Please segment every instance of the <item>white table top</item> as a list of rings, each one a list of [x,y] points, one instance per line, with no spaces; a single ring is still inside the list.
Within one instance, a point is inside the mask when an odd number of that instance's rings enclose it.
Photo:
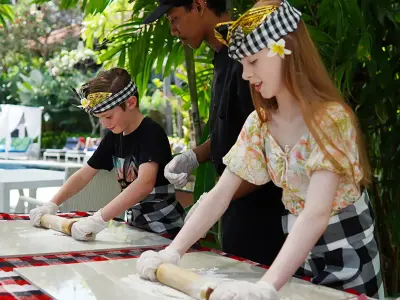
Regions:
[[[62,162],[43,160],[0,160],[0,164],[18,165],[29,166],[33,167],[36,166],[40,168],[52,168],[61,170],[65,170],[65,168],[70,167],[82,167],[82,164],[69,162]]]
[[[29,255],[44,255],[76,252],[97,251],[128,249],[134,247],[145,247],[164,246],[170,244],[170,240],[154,233],[141,230],[113,220],[109,222],[109,226],[98,234],[94,241],[86,242],[75,241],[72,237],[56,231],[48,229],[33,227],[29,221],[21,220],[15,220],[13,221],[0,221],[0,236],[5,238],[1,243],[0,252],[0,257],[15,257]]]
[[[79,299],[92,300],[124,299],[147,300],[163,300],[172,299],[187,300],[194,299],[162,284],[143,280],[136,274],[136,258],[111,261],[85,263],[39,267],[28,267],[13,269],[21,276],[53,298],[61,300]],[[258,281],[265,274],[265,269],[212,253],[202,252],[184,254],[179,267],[190,270],[200,275],[204,276],[205,282],[218,282],[231,279],[252,282]],[[293,277],[279,292],[281,299],[300,300],[322,300],[355,299],[356,296],[322,286],[318,286]]]
[[[35,169],[16,169],[12,170],[0,170],[0,183],[36,183],[52,181],[64,181],[65,173],[64,171],[58,171]]]

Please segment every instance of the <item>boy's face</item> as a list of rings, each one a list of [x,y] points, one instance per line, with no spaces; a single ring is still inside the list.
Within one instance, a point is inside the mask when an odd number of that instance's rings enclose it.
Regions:
[[[187,45],[194,49],[199,48],[203,41],[205,36],[204,27],[203,25],[204,19],[194,4],[191,11],[187,11],[184,7],[175,7],[170,9],[166,15],[170,22],[170,27],[171,35],[179,38],[183,44]]]
[[[119,106],[118,106],[105,112],[99,114],[95,114],[95,116],[100,119],[99,120],[103,127],[104,127],[110,130],[115,134],[118,134],[123,132],[127,126],[126,123],[126,111],[125,111]]]
[[[132,111],[138,109],[136,106],[136,97],[130,97],[125,103],[125,111],[121,106],[117,106],[109,110],[102,113],[97,114],[93,115],[98,118],[102,126],[110,130],[115,134],[119,134],[125,131],[132,122]]]

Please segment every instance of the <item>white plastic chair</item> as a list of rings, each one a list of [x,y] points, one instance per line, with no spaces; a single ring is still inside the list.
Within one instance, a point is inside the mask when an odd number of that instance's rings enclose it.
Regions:
[[[60,212],[83,211],[96,211],[103,207],[116,197],[120,192],[120,187],[116,179],[116,175],[114,169],[110,172],[105,170],[99,170],[95,177],[91,181],[88,185],[77,194],[62,204],[60,207]],[[42,205],[44,201],[24,196],[20,196],[16,211],[16,212],[20,212],[24,211],[24,202],[28,202],[29,206],[36,205]],[[76,172],[79,168],[75,167],[67,167],[65,170],[65,178],[64,182],[66,182],[70,176]],[[122,214],[119,218],[124,218],[126,214]]]
[[[103,207],[116,197],[120,192],[120,187],[116,179],[116,174],[114,170],[110,172],[105,170],[99,170],[96,175],[87,186],[83,189],[77,194],[64,203],[60,208],[61,212],[80,211],[96,211]],[[66,168],[65,181],[77,171],[75,168]]]

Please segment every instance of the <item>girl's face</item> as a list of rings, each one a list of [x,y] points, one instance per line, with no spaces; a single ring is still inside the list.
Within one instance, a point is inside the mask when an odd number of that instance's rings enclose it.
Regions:
[[[255,86],[255,90],[261,93],[262,97],[266,99],[269,99],[279,94],[284,86],[282,73],[283,65],[283,59],[278,55],[271,57],[267,56],[269,51],[268,47],[250,56],[246,57],[241,60],[243,67],[243,79],[248,81]]]

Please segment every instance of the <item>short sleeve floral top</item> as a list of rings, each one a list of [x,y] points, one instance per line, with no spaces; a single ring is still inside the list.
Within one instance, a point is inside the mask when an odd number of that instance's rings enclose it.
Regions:
[[[356,142],[356,131],[347,112],[343,106],[335,103],[328,106],[324,118],[320,121],[326,135],[335,143],[336,147],[326,146],[326,151],[340,163],[341,171],[331,162],[320,148],[311,134],[307,133],[290,149],[286,146],[283,150],[270,134],[266,123],[261,123],[256,111],[249,116],[244,125],[237,141],[223,160],[229,170],[248,182],[258,185],[262,185],[272,180],[275,184],[283,189],[282,201],[288,211],[296,216],[303,210],[306,199],[306,195],[312,172],[316,170],[328,170],[342,175],[338,190],[332,208],[332,215],[336,214],[342,209],[358,200],[361,194],[359,183],[363,176],[359,161],[359,154]],[[325,135],[320,135],[323,142]]]

